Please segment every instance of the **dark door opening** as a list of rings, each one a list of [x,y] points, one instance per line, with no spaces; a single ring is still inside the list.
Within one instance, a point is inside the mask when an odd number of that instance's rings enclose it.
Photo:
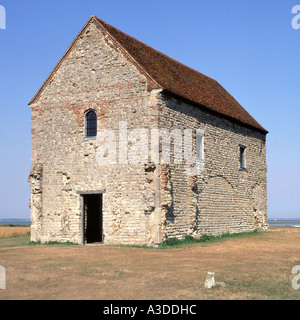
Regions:
[[[84,207],[84,242],[87,243],[103,242],[103,231],[102,200],[102,194],[89,194],[87,195],[83,195]]]

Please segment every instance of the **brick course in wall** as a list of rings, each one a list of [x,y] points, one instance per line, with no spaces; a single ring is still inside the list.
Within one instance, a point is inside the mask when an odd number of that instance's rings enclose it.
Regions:
[[[189,176],[186,171],[186,165],[168,165],[170,188],[164,192],[168,210],[163,230],[166,237],[174,236],[179,237],[190,234],[194,235],[205,234],[219,235],[225,233],[242,232],[257,229],[268,229],[267,218],[267,192],[266,135],[200,110],[199,108],[169,96],[162,95],[161,99],[164,103],[163,110],[160,115],[159,127],[164,128],[179,128],[183,130],[187,128],[192,129],[195,133],[198,128],[204,130],[204,155],[205,159],[199,174]],[[239,145],[246,146],[246,159],[247,163],[246,170],[240,170]],[[193,149],[195,155],[195,135],[193,141]],[[165,185],[166,178],[162,176],[162,181]]]

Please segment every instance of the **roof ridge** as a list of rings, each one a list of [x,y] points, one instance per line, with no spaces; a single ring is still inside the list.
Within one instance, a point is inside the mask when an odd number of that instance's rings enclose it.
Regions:
[[[116,29],[120,32],[122,32],[122,31],[112,26],[100,19],[96,16],[93,15],[92,17],[95,18],[98,23],[100,23],[100,24],[107,34],[116,42],[117,42],[120,47],[127,52],[134,61],[148,76],[152,81],[160,87],[162,87],[143,67],[140,63],[138,63],[134,57],[128,51],[109,31],[105,26],[105,24],[109,25],[111,27]],[[130,37],[130,36],[123,32],[126,36]],[[136,41],[140,41],[138,40],[134,38]],[[131,38],[133,38],[132,36]],[[146,45],[145,43],[144,45]]]
[[[249,127],[257,130],[264,134],[268,133],[240,104],[218,81],[192,68],[156,49],[129,35],[100,19],[96,15],[91,15],[89,19],[51,72],[39,90],[29,103],[29,106],[41,96],[43,90],[52,79],[54,75],[81,35],[91,22],[106,36],[110,38],[113,42],[118,50],[132,63],[147,80],[147,90],[157,89],[161,89],[174,95],[191,102],[210,111]]]
[[[154,79],[156,83],[160,85],[164,90],[191,101],[221,115],[228,117],[243,124],[265,133],[267,132],[239,103],[218,81],[172,58],[137,39],[96,17],[96,18],[107,31],[141,67],[148,74]]]
[[[122,33],[128,37],[129,37],[141,43],[151,49],[164,56],[169,59],[173,60],[174,62],[178,63],[187,68],[208,78],[218,83],[219,82],[215,79],[211,77],[206,75],[195,69],[190,67],[187,65],[169,56],[161,51],[158,50],[152,47],[140,40],[134,37],[115,27],[97,17],[98,16],[93,15],[93,17],[97,19],[103,26],[104,23],[104,27],[109,34],[119,43],[119,41],[114,38],[105,27],[105,25],[107,25],[112,28],[116,29],[117,31]],[[127,51],[122,45],[121,46]]]

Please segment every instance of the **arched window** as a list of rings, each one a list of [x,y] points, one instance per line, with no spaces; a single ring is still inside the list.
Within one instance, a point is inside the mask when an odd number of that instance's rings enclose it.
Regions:
[[[85,115],[85,122],[86,130],[85,128],[86,133],[86,137],[95,137],[97,134],[97,115],[95,111],[93,110],[89,110]]]

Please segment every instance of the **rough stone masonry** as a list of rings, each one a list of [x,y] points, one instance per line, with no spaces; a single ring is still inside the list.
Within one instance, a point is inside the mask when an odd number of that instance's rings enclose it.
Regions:
[[[101,241],[105,244],[128,244],[151,245],[159,243],[169,237],[200,236],[204,234],[219,235],[225,233],[234,233],[267,228],[267,194],[266,131],[214,80],[199,73],[162,54],[100,20],[93,15],[80,32],[30,103],[32,111],[32,165],[29,179],[31,188],[31,241],[53,241],[86,243],[86,232],[89,216],[85,194],[101,194]],[[161,162],[161,154],[166,146],[159,144],[159,161],[154,163],[151,157],[151,130],[175,130],[191,130],[191,140],[185,141],[182,135],[182,148],[190,147],[193,157],[197,157],[197,132],[201,132],[201,142],[202,152],[200,161],[176,163],[174,159],[174,137],[169,140],[170,163]],[[147,161],[132,163],[121,162],[117,151],[123,137],[119,135],[120,123],[126,123],[128,132],[141,128],[149,132]],[[116,159],[115,163],[98,163],[97,154],[105,142],[97,137],[101,130],[109,130],[115,133]],[[91,139],[86,136],[86,112],[93,109],[97,114],[97,136]],[[141,137],[136,135],[133,139],[127,138],[128,152],[138,143]],[[141,154],[136,153],[137,160],[141,159]],[[108,147],[106,157],[111,152]],[[241,168],[241,156],[244,162]]]

